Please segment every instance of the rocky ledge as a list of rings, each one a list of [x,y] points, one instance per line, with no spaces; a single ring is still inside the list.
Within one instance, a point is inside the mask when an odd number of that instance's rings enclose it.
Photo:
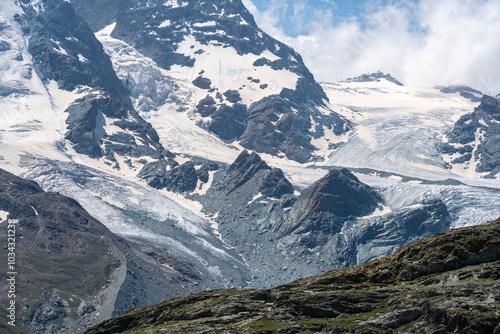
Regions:
[[[332,271],[316,277],[302,279],[270,290],[223,290],[199,293],[188,297],[175,299],[147,308],[130,310],[122,315],[89,329],[86,334],[107,333],[206,333],[210,332],[231,333],[484,333],[500,333],[500,235],[500,219],[486,224],[445,232],[404,247],[392,255],[356,267]]]

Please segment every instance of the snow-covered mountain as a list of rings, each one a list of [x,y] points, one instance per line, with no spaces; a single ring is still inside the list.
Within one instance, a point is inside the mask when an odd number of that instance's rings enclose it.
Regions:
[[[409,242],[452,228],[481,223],[500,216],[498,117],[498,100],[464,86],[424,88],[407,87],[391,76],[376,72],[336,83],[317,83],[297,53],[260,30],[240,0],[195,1],[57,0],[7,0],[0,3],[0,167],[37,183],[45,190],[57,192],[75,199],[94,217],[137,250],[138,257],[164,267],[178,262],[190,269],[171,276],[175,287],[166,292],[163,283],[149,280],[149,268],[138,268],[133,260],[123,273],[119,296],[107,313],[119,313],[130,307],[142,306],[199,290],[229,287],[267,287],[336,268],[358,264],[390,253]],[[165,257],[170,262],[150,260]],[[125,298],[129,289],[135,298]]]
[[[162,144],[174,151],[181,150],[183,144],[166,138],[179,136],[185,129],[177,123],[185,124],[186,119],[204,129],[200,137],[206,137],[207,131],[216,138],[210,138],[216,147],[223,143],[240,145],[245,148],[273,155],[282,154],[293,160],[304,162],[314,159],[316,147],[310,141],[328,134],[339,135],[345,132],[349,127],[347,122],[326,107],[327,97],[304,64],[301,57],[289,47],[269,36],[257,27],[251,15],[239,0],[231,1],[137,1],[121,6],[115,11],[93,12],[91,2],[77,0],[72,2],[79,13],[90,21],[94,28],[99,31],[97,35],[110,55],[119,76],[129,89],[139,111],[156,128],[163,140]],[[193,151],[212,159],[211,153],[193,146]],[[112,8],[117,7],[118,0],[103,1]],[[108,26],[104,28],[102,22],[113,22]],[[174,116],[179,110],[185,114]]]

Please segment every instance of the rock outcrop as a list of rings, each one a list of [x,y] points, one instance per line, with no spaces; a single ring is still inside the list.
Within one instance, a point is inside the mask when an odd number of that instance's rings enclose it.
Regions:
[[[438,88],[442,93],[451,94],[457,93],[473,102],[480,102],[482,97],[484,94],[481,92],[470,87],[462,85],[453,85],[449,86],[439,86],[435,87]]]
[[[332,170],[325,176],[306,189],[302,193],[297,199],[290,212],[293,223],[279,228],[281,234],[314,232],[321,231],[332,234],[340,232],[343,222],[350,217],[355,216],[359,217],[367,215],[373,212],[382,200],[378,194],[367,185],[362,183],[350,172],[346,169],[340,170]]]
[[[485,177],[490,178],[495,178],[500,172],[500,153],[498,149],[500,142],[500,101],[492,97],[484,95],[481,100],[481,103],[474,111],[461,117],[456,123],[452,131],[448,133],[447,137],[448,141],[442,145],[441,152],[451,156],[450,168],[457,164],[464,164],[465,168],[480,173],[485,173]]]
[[[360,76],[352,78],[346,79],[345,82],[377,82],[381,80],[382,79],[392,82],[400,86],[403,86],[403,84],[389,74],[385,74],[381,72],[376,72],[374,73],[368,74],[364,74]]]
[[[194,162],[189,161],[181,165],[172,160],[168,161],[162,160],[157,161],[146,164],[139,173],[138,176],[143,179],[152,187],[158,189],[167,189],[167,190],[179,193],[186,193],[193,192],[200,183],[207,183],[209,179],[209,172],[218,170],[219,168],[218,164],[213,162],[204,162],[195,164]]]

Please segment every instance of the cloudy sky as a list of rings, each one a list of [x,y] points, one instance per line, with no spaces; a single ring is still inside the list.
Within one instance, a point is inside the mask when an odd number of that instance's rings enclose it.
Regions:
[[[466,84],[489,94],[500,94],[500,0],[282,0],[243,0],[261,28],[272,36],[291,46],[302,55],[306,64],[319,81],[336,81],[361,74],[380,70],[389,73],[406,85],[417,86],[428,86],[458,84]]]

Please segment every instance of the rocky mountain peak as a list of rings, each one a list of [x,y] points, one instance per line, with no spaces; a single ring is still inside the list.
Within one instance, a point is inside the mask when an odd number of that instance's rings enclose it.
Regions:
[[[262,160],[260,156],[255,152],[250,153],[246,150],[243,150],[236,159],[227,170],[228,174],[229,173],[236,171],[250,170],[252,174],[261,169],[270,169],[266,162]]]
[[[86,22],[75,14],[74,10],[69,2],[58,0],[49,0],[41,2],[19,2],[24,11],[23,15],[18,15],[16,19],[21,25],[23,32],[27,38],[28,50],[33,58],[33,66],[43,81],[55,80],[60,88],[72,92],[77,87],[88,87],[104,89],[111,94],[125,98],[128,94],[126,89],[116,75],[112,67],[111,61],[104,51],[101,45]]]
[[[301,57],[290,47],[276,40],[257,27],[252,16],[241,1],[148,1],[142,0],[129,3],[115,10],[123,0],[105,0],[113,10],[96,13],[90,2],[83,0],[73,0],[74,8],[96,29],[102,29],[104,22],[113,23],[103,42],[115,56],[114,61],[122,80],[132,93],[134,101],[144,111],[159,110],[164,103],[179,103],[178,110],[193,111],[190,117],[198,124],[224,142],[238,142],[247,149],[263,153],[276,154],[282,152],[290,159],[303,163],[311,160],[317,147],[311,144],[311,139],[322,136],[329,132],[339,135],[349,130],[349,122],[334,112],[320,112],[318,108],[325,108],[328,98],[305,65]],[[120,58],[124,45],[135,53],[146,57],[152,61],[155,75],[150,78],[135,72],[145,65],[143,59],[137,59],[137,65]],[[158,94],[156,87],[163,85],[177,94],[182,87],[186,92],[186,101],[170,101],[165,92]]]
[[[139,115],[134,108],[127,89],[117,75],[109,56],[86,22],[76,14],[72,6],[68,1],[58,0],[34,1],[18,1],[10,0],[1,4],[16,14],[6,18],[6,28],[10,40],[20,52],[2,55],[7,62],[20,66],[22,61],[27,72],[22,79],[8,84],[25,88],[23,93],[43,96],[49,107],[48,115],[56,117],[64,110],[62,118],[66,126],[61,126],[60,136],[51,144],[60,147],[65,147],[65,140],[69,141],[77,153],[99,159],[116,169],[122,168],[136,170],[144,165],[148,158],[153,160],[164,159],[172,156],[159,142],[159,137],[154,128]],[[33,112],[32,121],[43,123],[43,117]],[[9,71],[9,67],[1,69],[3,76]],[[54,125],[49,122],[43,125],[48,128]]]
[[[404,85],[389,74],[385,74],[379,71],[374,73],[368,74],[364,74],[360,76],[346,79],[344,82],[378,82],[382,79],[392,82],[400,86]]]
[[[251,179],[256,177],[257,173],[263,170],[267,170],[267,174],[262,174],[262,179],[257,179],[256,182],[260,184],[259,191],[265,196],[279,198],[285,194],[291,194],[295,191],[292,185],[285,176],[282,170],[277,168],[272,168],[255,152],[249,153],[245,149],[227,170],[225,182],[225,186],[228,190],[228,194],[240,187]]]
[[[360,182],[351,172],[345,169],[339,170],[332,170],[326,175],[301,194],[297,200],[297,206],[304,210],[307,215],[323,213],[331,213],[338,217],[361,216],[371,213],[376,207],[381,200],[380,196],[368,186]]]
[[[228,194],[232,192],[236,189],[240,187],[255,176],[259,171],[264,170],[271,170],[271,169],[266,162],[262,160],[258,154],[254,152],[249,153],[245,149],[237,158],[227,171],[225,185]]]
[[[367,215],[374,211],[381,201],[380,197],[375,191],[365,184],[361,183],[351,172],[346,169],[329,171],[325,176],[303,191],[301,195],[297,198],[290,211],[290,219],[280,220],[275,229],[279,236],[294,234],[302,235],[302,243],[308,244],[312,248],[325,242],[330,237],[340,232],[346,221],[354,217]]]

